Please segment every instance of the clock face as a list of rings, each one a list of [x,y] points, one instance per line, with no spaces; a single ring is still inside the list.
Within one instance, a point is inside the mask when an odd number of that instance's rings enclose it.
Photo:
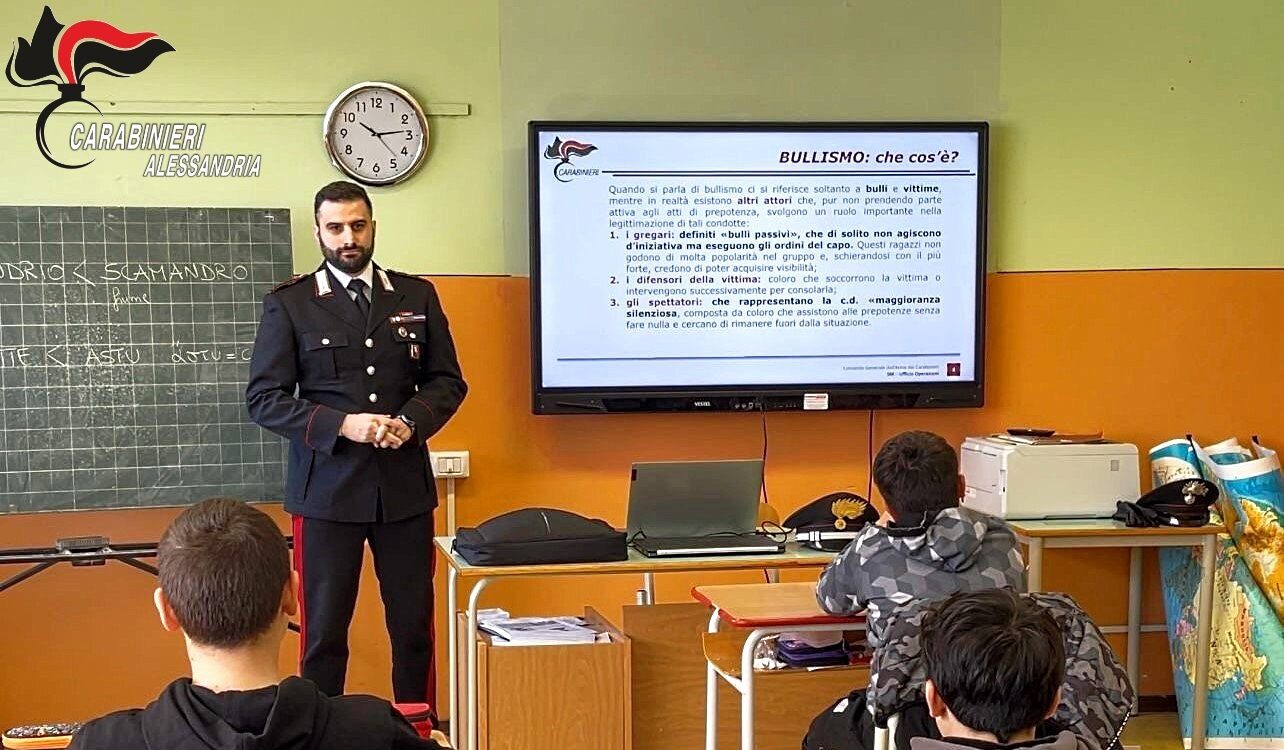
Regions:
[[[405,179],[419,167],[426,155],[429,139],[427,123],[421,108],[409,93],[391,84],[379,83],[363,83],[350,88],[337,97],[326,113],[323,130],[327,150],[334,165],[355,180],[368,185],[385,185]]]

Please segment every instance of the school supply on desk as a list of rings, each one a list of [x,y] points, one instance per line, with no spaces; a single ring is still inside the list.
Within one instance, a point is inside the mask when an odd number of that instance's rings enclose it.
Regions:
[[[628,552],[624,534],[600,519],[591,519],[567,511],[548,508],[527,508],[499,515],[475,527],[458,528],[453,544],[454,551],[471,565],[486,566],[525,565],[621,561],[627,559]]]
[[[834,643],[822,646],[814,646],[804,641],[782,636],[777,640],[777,658],[788,666],[801,668],[848,665],[851,659],[846,644],[841,637]]]
[[[999,440],[1015,443],[1034,445],[1097,444],[1111,442],[1105,439],[1102,432],[1088,433],[1062,433],[1051,429],[1031,428],[1010,428],[1004,433],[997,433],[991,436]]]
[[[769,554],[781,552],[785,543],[755,532],[763,468],[762,460],[728,460],[637,463],[632,464],[628,509],[628,537],[631,545],[648,557],[742,554]]]

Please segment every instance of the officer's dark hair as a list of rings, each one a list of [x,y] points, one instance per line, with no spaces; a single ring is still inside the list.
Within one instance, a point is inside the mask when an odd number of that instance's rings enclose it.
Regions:
[[[888,440],[880,449],[873,463],[873,478],[893,518],[901,523],[917,523],[921,519],[927,520],[938,511],[958,505],[958,459],[954,450],[941,436],[925,431],[906,431]]]
[[[932,605],[924,615],[920,635],[925,675],[935,684],[938,694],[959,722],[973,730],[992,734],[1004,745],[1014,733],[1035,727],[1046,717],[1066,673],[1063,636],[1051,614],[1034,601],[1002,588],[967,593],[959,593]]]
[[[365,189],[359,185],[346,181],[336,181],[323,186],[316,194],[314,198],[314,222],[317,221],[319,210],[322,203],[327,201],[336,202],[348,202],[360,200],[365,203],[371,215],[374,213],[371,201]]]
[[[162,534],[157,553],[160,586],[185,634],[196,644],[225,649],[249,644],[266,632],[276,619],[290,575],[289,553],[282,533],[267,515],[239,500],[212,497],[183,511]]]

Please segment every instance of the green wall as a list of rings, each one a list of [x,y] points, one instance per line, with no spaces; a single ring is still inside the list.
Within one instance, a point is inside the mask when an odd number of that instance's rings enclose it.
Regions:
[[[1003,4],[1000,133],[995,143],[996,189],[991,234],[1003,269],[1284,266],[1284,241],[1280,232],[1284,201],[1284,4],[1276,0],[1130,0],[1010,1]]]
[[[932,0],[770,3],[766,2],[662,0],[638,3],[579,0],[501,0],[501,97],[503,130],[506,263],[524,274],[527,265],[525,123],[533,119],[690,119],[735,120],[986,119],[997,109],[999,88],[999,3],[995,0],[971,0],[945,3]]]
[[[469,115],[433,117],[433,149],[425,170],[401,187],[375,191],[380,260],[392,267],[435,273],[526,273],[525,121],[536,118],[741,119],[986,119],[992,122],[991,268],[1004,271],[1102,268],[1283,266],[1284,250],[1276,217],[1284,197],[1282,159],[1284,5],[1275,0],[1211,2],[1016,0],[801,0],[784,4],[733,0],[626,2],[622,0],[488,0],[469,2],[392,0],[365,8],[331,0],[309,3],[229,2],[192,6],[146,0],[125,5],[67,0],[53,7],[61,22],[100,17],[125,30],[155,30],[177,48],[134,79],[89,76],[90,99],[173,113],[187,102],[211,103],[221,114],[173,117],[208,122],[206,152],[264,153],[259,179],[142,178],[143,154],[104,154],[92,167],[70,172],[46,164],[33,147],[33,112],[7,112],[50,100],[53,87],[20,90],[0,81],[0,203],[285,206],[293,210],[298,270],[316,263],[309,213],[311,192],[336,176],[319,142],[320,111],[339,90],[361,79],[387,79],[407,86],[427,102],[467,105]],[[31,35],[43,4],[20,0],[0,5],[0,34],[8,40]],[[306,115],[264,115],[249,108],[304,111]]]

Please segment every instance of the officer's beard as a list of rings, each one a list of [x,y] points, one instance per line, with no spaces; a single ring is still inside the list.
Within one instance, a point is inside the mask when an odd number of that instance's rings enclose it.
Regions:
[[[355,275],[363,271],[372,258],[374,250],[374,239],[368,247],[358,245],[346,245],[336,249],[328,247],[323,241],[319,241],[320,248],[326,260],[340,270],[349,275]]]

